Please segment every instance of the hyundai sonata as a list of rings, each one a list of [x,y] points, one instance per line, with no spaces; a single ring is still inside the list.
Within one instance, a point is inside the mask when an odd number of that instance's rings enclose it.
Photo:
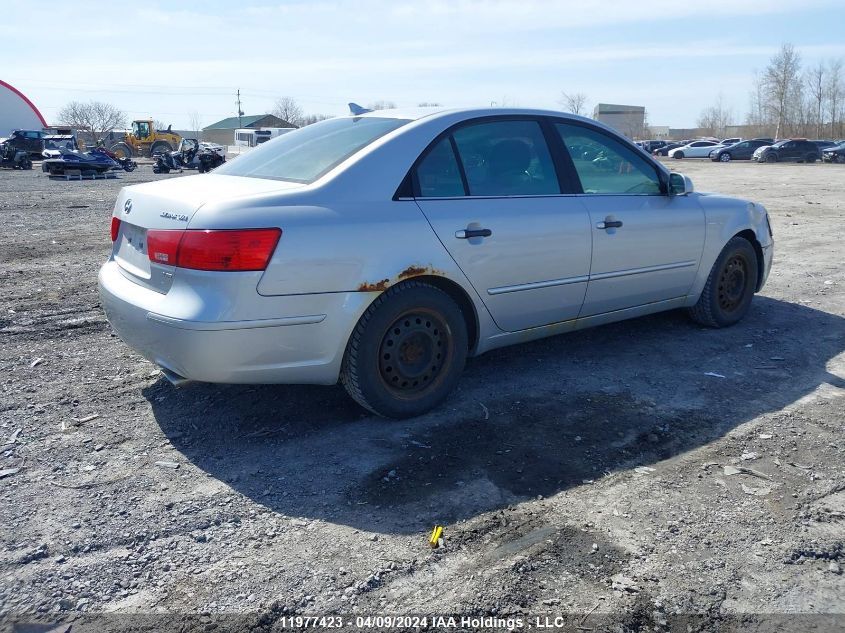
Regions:
[[[664,167],[606,126],[571,114],[522,109],[382,111],[326,120],[279,137],[206,174],[124,187],[116,202],[111,223],[112,254],[99,273],[100,296],[111,325],[123,340],[159,366],[172,382],[344,384],[351,396],[370,411],[390,417],[416,416],[440,403],[456,385],[467,357],[506,345],[675,308],[686,308],[696,322],[714,328],[739,322],[766,279],[772,262],[773,241],[766,210],[754,202],[694,192],[691,180]]]

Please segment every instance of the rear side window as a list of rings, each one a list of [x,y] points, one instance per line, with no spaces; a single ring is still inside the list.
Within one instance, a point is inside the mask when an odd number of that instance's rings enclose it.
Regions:
[[[572,159],[584,193],[589,194],[636,194],[661,195],[661,185],[656,169],[643,155],[606,134],[586,127],[558,122],[555,126]]]
[[[465,173],[470,196],[507,196],[560,194],[560,188],[553,162],[541,128],[537,121],[506,120],[475,123],[457,129],[453,135]]]
[[[417,167],[416,177],[421,197],[447,197],[464,196],[465,192],[458,164],[452,146],[450,137],[447,136],[437,143],[425,156]]]
[[[348,158],[379,138],[409,122],[404,119],[369,117],[346,117],[322,121],[280,136],[217,168],[215,173],[228,175],[311,183]]]

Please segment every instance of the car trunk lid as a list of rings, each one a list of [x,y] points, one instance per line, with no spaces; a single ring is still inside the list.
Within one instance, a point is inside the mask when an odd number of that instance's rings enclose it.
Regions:
[[[113,257],[125,274],[141,285],[165,294],[171,286],[176,269],[173,265],[157,262],[151,262],[148,255],[147,232],[152,229],[186,230],[196,211],[208,202],[235,199],[263,193],[286,190],[303,186],[296,183],[263,179],[209,174],[177,178],[127,187],[122,190],[115,205],[114,216],[120,220],[114,240]]]

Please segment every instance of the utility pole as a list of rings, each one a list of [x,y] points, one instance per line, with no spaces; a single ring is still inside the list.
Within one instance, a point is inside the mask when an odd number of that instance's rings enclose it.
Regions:
[[[241,107],[240,92],[238,88],[237,93],[237,99],[239,126],[237,127],[241,128],[243,127],[241,117],[242,117],[244,113]]]

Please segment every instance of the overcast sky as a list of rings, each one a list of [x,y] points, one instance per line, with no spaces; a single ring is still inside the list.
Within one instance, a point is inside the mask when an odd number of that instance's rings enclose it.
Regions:
[[[294,96],[308,113],[343,114],[348,100],[364,104],[384,98],[405,107],[431,100],[450,106],[502,104],[559,109],[560,91],[585,93],[590,107],[599,102],[645,105],[652,125],[693,126],[701,110],[722,94],[738,122],[745,117],[754,70],[761,70],[783,42],[795,44],[806,65],[845,55],[845,0],[580,0],[576,2],[529,0],[474,1],[470,0],[296,0],[277,2],[206,0],[202,9],[189,9],[187,2],[50,2],[39,0],[11,0],[6,6],[0,49],[0,77],[26,93],[51,122],[67,101],[96,99],[115,103],[132,118],[148,116],[187,129],[191,111],[199,111],[203,126],[236,114],[235,91],[240,87],[245,114],[269,113],[277,96]]]

